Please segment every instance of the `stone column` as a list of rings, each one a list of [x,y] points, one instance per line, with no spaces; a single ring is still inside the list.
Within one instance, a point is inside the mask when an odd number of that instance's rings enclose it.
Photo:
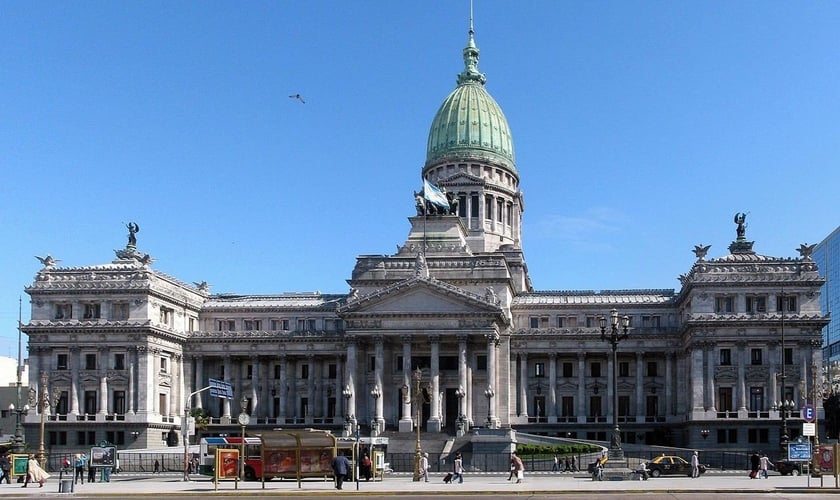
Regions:
[[[231,384],[233,387],[233,374],[232,361],[230,355],[225,355],[223,359],[224,372],[226,377],[228,377]],[[230,399],[224,398],[222,406],[222,419],[228,420],[224,423],[229,423],[231,416],[231,403]]]
[[[250,392],[251,402],[250,414],[254,417],[259,417],[261,410],[259,390],[260,380],[260,371],[259,356],[252,355],[249,361],[252,367],[252,375]]]
[[[347,339],[347,356],[346,375],[347,385],[350,389],[350,396],[347,402],[348,407],[347,410],[350,420],[352,428],[351,430],[355,430],[356,421],[356,398],[357,394],[355,376],[357,368],[357,340],[354,336]]]
[[[136,355],[136,351],[132,349],[128,352],[131,359],[129,362],[128,393],[128,413],[132,415],[136,413],[135,408],[135,388],[136,380],[135,371],[136,361],[135,363]]]
[[[645,391],[644,384],[644,361],[642,352],[636,352],[636,409],[635,414],[639,422],[644,422],[645,411],[644,396]]]
[[[706,381],[707,386],[705,390],[705,397],[708,402],[706,406],[708,411],[715,412],[715,388],[714,371],[715,367],[713,361],[714,345],[710,343],[704,349],[706,360],[706,368],[707,372]]]
[[[496,414],[497,401],[500,393],[497,383],[497,358],[496,353],[499,341],[499,335],[494,332],[488,335],[487,350],[488,386],[495,392],[493,397],[488,398],[488,422],[491,428],[498,428],[498,421]]]
[[[586,422],[588,405],[585,379],[586,372],[585,353],[580,351],[578,354],[578,392],[576,410],[578,423],[582,423]]]
[[[374,398],[374,416],[373,420],[376,429],[371,431],[378,435],[383,431],[385,422],[383,414],[384,406],[384,393],[385,393],[383,381],[384,357],[384,337],[378,334],[374,339],[375,346],[374,373],[374,383],[375,387],[379,392],[379,397]]]
[[[195,365],[195,390],[203,389],[206,385],[204,381],[203,367],[204,363],[204,359],[203,355],[194,355]],[[203,392],[195,395],[193,406],[199,409],[203,408],[202,402],[203,400],[202,396]]]
[[[746,346],[744,342],[739,341],[737,344],[738,357],[737,376],[737,410],[740,412],[747,412],[747,395],[745,370],[750,361]],[[713,381],[714,375],[713,359],[711,357],[708,361],[711,367],[709,376]],[[716,400],[714,392],[711,396],[712,401]]]
[[[440,335],[431,335],[430,340],[431,345],[430,362],[431,392],[431,414],[427,424],[427,431],[432,432],[441,432],[440,405],[440,380],[439,359]]]
[[[557,358],[556,353],[553,352],[549,354],[549,383],[548,406],[548,411],[547,415],[549,423],[557,423],[557,386],[556,382],[557,374]]]
[[[520,359],[520,367],[519,400],[519,416],[525,419],[526,423],[529,415],[528,408],[528,395],[527,391],[528,387],[528,357],[527,353],[520,353],[519,357]]]
[[[665,353],[665,402],[664,407],[666,416],[670,416],[675,414],[675,407],[676,407],[673,394],[673,382],[674,378],[673,376],[674,370],[674,356],[672,352],[669,351]]]
[[[306,358],[306,362],[309,368],[309,376],[306,381],[306,387],[307,401],[305,419],[305,424],[312,425],[313,421],[313,414],[315,398],[314,359],[314,355],[311,353],[307,353]]]
[[[288,403],[288,361],[287,356],[284,352],[279,355],[280,374],[279,393],[279,411],[277,416],[280,420],[279,424],[285,424],[286,412],[286,407]]]
[[[150,354],[145,345],[136,345],[137,359],[137,368],[136,372],[137,380],[137,414],[141,416],[147,415],[151,410],[150,405],[154,404],[152,400],[156,397],[156,393],[150,385],[150,373],[149,358]]]
[[[411,399],[410,395],[413,387],[411,377],[412,338],[410,334],[401,336],[403,351],[402,369],[403,379],[402,387],[399,389],[402,391],[401,402],[402,407],[401,416],[399,423],[399,432],[403,433],[408,432],[412,432],[413,424],[411,409]]]
[[[698,343],[692,345],[690,354],[691,358],[691,376],[690,380],[691,394],[691,401],[692,411],[696,413],[703,413],[705,410],[704,385],[703,366],[703,346]]]
[[[70,346],[70,354],[68,358],[70,364],[71,374],[70,395],[70,415],[78,415],[80,412],[79,398],[80,384],[80,376],[79,372],[81,364],[81,350],[76,346]]]

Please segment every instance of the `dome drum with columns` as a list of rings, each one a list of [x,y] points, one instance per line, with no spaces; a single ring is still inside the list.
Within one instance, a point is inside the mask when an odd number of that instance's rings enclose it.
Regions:
[[[794,258],[760,256],[744,244],[741,224],[731,255],[706,259],[710,247],[698,245],[679,291],[664,289],[534,291],[522,248],[523,204],[510,129],[500,107],[486,91],[471,25],[464,54],[465,68],[432,122],[422,178],[458,196],[458,214],[409,216],[409,234],[393,254],[360,255],[348,279],[349,293],[212,294],[206,281],[190,285],[156,270],[134,241],[109,264],[75,267],[44,266],[26,291],[32,299],[31,320],[21,328],[28,336],[32,387],[62,394],[47,423],[47,431],[66,437],[53,448],[82,449],[91,432],[124,448],[160,447],[162,431],[179,430],[184,413],[200,407],[210,418],[206,434],[238,432],[235,416],[246,409],[251,415],[250,430],[311,427],[411,439],[413,428],[456,436],[473,427],[508,428],[550,435],[607,441],[617,411],[623,443],[730,449],[764,447],[779,441],[779,397],[805,401],[800,385],[821,369],[821,328],[829,321],[818,303],[822,281],[809,254]],[[615,366],[608,343],[602,341],[598,318],[613,309],[630,318],[630,337],[619,345]],[[200,391],[211,378],[231,382],[236,397],[222,401]],[[419,368],[428,401],[407,396]],[[25,422],[27,439],[36,436],[40,415],[31,411]],[[39,370],[48,373],[47,388],[40,388]],[[787,369],[787,380],[778,379],[782,358]]]

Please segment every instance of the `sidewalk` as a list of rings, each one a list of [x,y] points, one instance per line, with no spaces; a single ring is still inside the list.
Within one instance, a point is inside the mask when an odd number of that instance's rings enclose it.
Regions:
[[[649,491],[731,493],[773,493],[840,494],[840,489],[835,489],[834,476],[824,476],[822,488],[819,478],[799,477],[773,475],[768,479],[749,479],[746,472],[708,473],[696,479],[681,476],[653,478],[646,481],[592,481],[588,476],[556,473],[530,473],[526,473],[525,480],[520,484],[507,480],[508,473],[479,474],[466,474],[464,484],[443,484],[443,474],[432,475],[429,482],[413,482],[410,474],[389,475],[384,481],[359,482],[345,482],[343,496],[368,495],[410,495],[418,493],[440,495],[468,492],[479,493],[516,494],[535,493],[560,495],[578,492],[612,492],[639,493]],[[261,482],[239,482],[238,486],[232,481],[220,482],[216,492],[212,479],[199,476],[188,482],[183,481],[180,474],[161,474],[156,476],[136,474],[115,474],[109,484],[100,482],[75,485],[75,495],[166,496],[204,496],[208,495],[235,496],[289,495],[293,496],[322,495],[336,492],[332,480],[305,480],[299,489],[297,482],[287,480],[266,482],[264,488]],[[31,484],[25,490],[17,484],[0,484],[0,495],[6,498],[48,495],[55,496],[59,489],[58,475],[53,475],[43,488]]]

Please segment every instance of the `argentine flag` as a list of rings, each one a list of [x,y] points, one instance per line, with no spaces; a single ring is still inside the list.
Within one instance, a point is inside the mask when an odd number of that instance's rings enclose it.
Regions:
[[[439,189],[424,179],[424,198],[435,206],[449,210],[450,207],[445,194]]]

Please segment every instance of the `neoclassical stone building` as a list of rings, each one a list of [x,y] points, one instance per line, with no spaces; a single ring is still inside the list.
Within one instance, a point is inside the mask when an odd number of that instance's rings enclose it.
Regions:
[[[452,203],[450,209],[434,209],[419,193],[417,208],[410,207],[408,236],[394,254],[358,256],[346,294],[282,293],[275,295],[214,295],[206,284],[188,284],[158,271],[131,233],[129,243],[109,264],[63,268],[48,258],[26,291],[31,297],[31,319],[22,329],[29,336],[30,386],[58,397],[47,416],[47,448],[81,448],[107,439],[121,447],[156,447],[179,435],[186,408],[204,408],[211,417],[210,432],[234,432],[243,394],[253,429],[316,427],[345,432],[359,427],[363,433],[410,432],[418,416],[423,430],[456,434],[475,426],[506,427],[554,435],[607,440],[616,411],[625,442],[705,447],[752,447],[778,443],[781,431],[778,401],[790,399],[800,406],[821,366],[821,329],[829,319],[820,311],[820,278],[806,246],[795,259],[756,254],[740,220],[729,253],[707,260],[708,247],[698,247],[678,290],[534,291],[522,249],[523,200],[510,129],[501,108],[487,92],[471,28],[455,90],[444,100],[431,125],[422,177],[445,190]],[[610,344],[602,341],[599,320],[613,309],[630,320],[630,336],[619,344],[615,365]],[[231,382],[235,399],[221,400],[201,391],[211,378]],[[32,411],[26,418],[27,436],[36,439],[40,415]],[[412,398],[416,369],[421,375],[422,398]],[[790,424],[793,437],[799,433],[796,418]]]

